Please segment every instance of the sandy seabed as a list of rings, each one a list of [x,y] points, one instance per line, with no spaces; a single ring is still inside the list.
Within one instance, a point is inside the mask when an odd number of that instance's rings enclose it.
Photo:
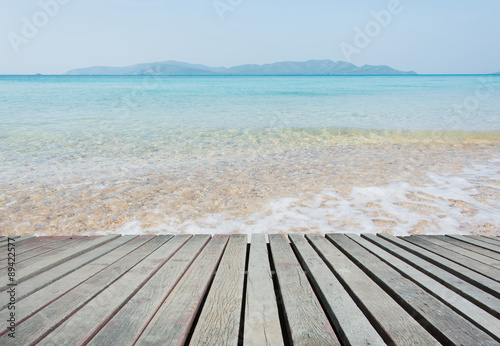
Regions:
[[[105,234],[218,233],[335,232],[388,232],[396,235],[460,233],[500,235],[500,144],[495,142],[479,144],[422,143],[414,144],[340,145],[317,149],[296,149],[256,156],[224,158],[200,162],[188,162],[166,167],[139,160],[134,164],[143,168],[132,172],[124,166],[115,168],[128,173],[119,176],[112,171],[96,176],[50,180],[0,183],[0,227],[2,235],[16,235]]]

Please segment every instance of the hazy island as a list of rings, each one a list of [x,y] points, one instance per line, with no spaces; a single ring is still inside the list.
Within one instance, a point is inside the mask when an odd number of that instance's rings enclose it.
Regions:
[[[169,61],[139,64],[123,67],[98,66],[85,68],[74,69],[67,72],[66,75],[191,75],[195,76],[202,75],[417,75],[412,71],[399,71],[388,66],[383,65],[375,66],[369,65],[357,66],[351,63],[340,61],[336,62],[329,60],[311,60],[303,62],[298,62],[290,61],[259,65],[255,64],[249,64],[234,66],[229,68],[223,67],[211,67],[199,64],[193,64],[171,60]]]

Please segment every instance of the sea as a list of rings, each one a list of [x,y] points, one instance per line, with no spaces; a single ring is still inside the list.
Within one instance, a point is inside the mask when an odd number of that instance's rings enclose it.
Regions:
[[[500,75],[340,76],[0,76],[0,234],[28,235],[86,234],[273,233],[288,232],[315,233],[388,233],[396,235],[421,234],[477,234],[500,235]]]

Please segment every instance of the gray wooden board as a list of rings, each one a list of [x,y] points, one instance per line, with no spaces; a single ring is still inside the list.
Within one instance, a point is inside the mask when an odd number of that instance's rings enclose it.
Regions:
[[[56,345],[69,344],[74,345],[81,344],[91,337],[95,330],[104,322],[110,319],[138,290],[147,281],[174,255],[176,251],[184,245],[189,239],[191,235],[178,235],[161,246],[108,287],[100,293],[43,339],[39,344],[42,345]],[[134,340],[128,340],[129,344]],[[117,345],[117,340],[113,343]]]
[[[480,236],[479,239],[483,239],[482,240],[493,245],[496,245],[500,246],[500,237],[496,236]]]
[[[486,264],[498,269],[500,268],[500,261],[496,260],[495,259],[462,247],[458,245],[451,243],[441,238],[448,238],[443,235],[440,239],[439,236],[428,236],[424,237],[420,235],[418,236],[411,236],[413,237],[417,237],[425,240],[439,246],[444,247],[448,250],[455,252],[459,254],[473,259],[484,264]],[[454,240],[452,237],[450,240]]]
[[[183,345],[187,338],[198,309],[212,279],[216,268],[219,262],[229,237],[226,235],[215,235],[196,259],[163,303],[149,322],[145,329],[137,340],[135,345]]]
[[[17,238],[15,238],[16,243],[23,242],[27,240],[32,238],[36,238],[36,236],[32,236],[34,235],[30,236],[24,236]]]
[[[32,263],[38,261],[38,259],[34,259],[32,258],[37,257],[62,247],[70,247],[72,243],[74,243],[83,240],[79,239],[67,237],[67,238],[56,241],[51,242],[42,245],[36,248],[31,251],[23,251],[23,249],[16,248],[16,268],[21,270],[26,267],[22,262],[32,259],[31,264]],[[5,259],[0,261],[0,269],[6,268],[9,260]]]
[[[37,275],[23,282],[16,287],[16,301],[20,301],[30,295],[65,276],[113,250],[127,242],[137,237],[138,236],[126,236],[128,235],[116,239],[88,252],[70,260],[45,272],[41,275]],[[4,309],[7,305],[1,305],[0,310]]]
[[[40,258],[33,258],[29,260],[21,262],[16,268],[16,280],[18,284],[30,278],[43,272],[67,261],[117,238],[121,235],[110,235],[108,236],[82,239],[74,243],[69,244],[68,247],[64,247],[56,249],[45,255]],[[8,278],[4,276],[5,277],[0,278],[0,291],[6,290],[8,287]]]
[[[45,306],[55,301],[65,294],[76,287],[89,278],[100,272],[145,243],[153,238],[153,236],[139,236],[98,259],[67,275],[58,280],[57,284],[49,285],[24,298],[16,308],[17,321],[20,323],[24,320],[40,310]]]
[[[498,298],[500,298],[500,284],[493,280],[463,266],[438,255],[423,248],[401,239],[387,234],[382,233],[377,235],[393,243],[430,262],[444,269],[466,281],[467,281]]]
[[[191,339],[190,344],[195,345],[220,345],[224,344],[233,345],[237,345],[239,333],[241,312],[243,301],[243,292],[247,243],[247,235],[239,234],[231,235],[226,247],[201,313],[196,325]]]
[[[500,246],[483,241],[482,237],[478,238],[471,236],[453,235],[449,235],[449,237],[476,245],[490,250],[496,252],[500,253]]]
[[[500,281],[500,270],[496,268],[478,261],[470,257],[466,256],[442,246],[437,245],[429,241],[418,237],[412,236],[410,237],[404,237],[405,240],[412,243],[441,256],[490,278],[496,281]]]
[[[0,239],[0,243],[5,246],[7,243],[9,238],[12,239],[16,239],[16,240],[21,237],[19,236],[4,236],[4,237]]]
[[[393,296],[401,304],[411,311],[412,315],[419,320],[422,325],[426,326],[442,342],[457,344],[464,344],[497,345],[497,341],[438,299],[405,277],[355,242],[342,234],[328,234],[327,237],[339,247],[343,249],[345,254],[359,266],[370,272],[377,283]]]
[[[359,244],[382,260],[387,264],[398,271],[402,275],[430,293],[440,299],[462,316],[470,321],[500,342],[500,325],[499,320],[468,300],[448,288],[407,263],[394,256],[367,240],[358,236],[346,235],[352,240]]]
[[[380,287],[346,256],[330,242],[322,236],[318,235],[305,235],[329,267],[336,275],[344,286],[347,287],[351,296],[362,309],[368,315],[388,344],[407,345],[440,345],[429,332],[428,332]]]
[[[62,322],[92,299],[103,290],[136,265],[170,238],[170,236],[157,236],[137,249],[79,285],[72,290],[30,317],[18,326],[20,331],[16,337],[15,341],[17,345],[25,345],[37,343],[48,333]],[[0,344],[11,341],[6,333],[0,339]]]
[[[452,238],[448,236],[434,236],[439,239],[455,245],[483,255],[498,260],[496,261],[500,261],[500,253],[495,252],[475,245]]]
[[[283,340],[278,311],[276,296],[273,284],[266,241],[265,234],[253,234],[251,238],[251,244],[249,258],[246,295],[244,335],[244,345],[260,346],[263,345],[283,345]]]
[[[28,241],[23,242],[14,244],[16,245],[16,256],[32,250],[38,247],[44,246],[54,242],[56,242],[70,237],[62,236],[64,237],[56,237],[42,236],[40,237],[33,237]],[[6,252],[4,254],[3,251],[0,259],[3,260],[7,259]],[[17,263],[21,261],[16,258]]]
[[[373,234],[362,234],[362,237],[369,240],[373,243],[400,259],[404,261],[438,281],[445,286],[466,298],[498,318],[500,318],[500,299],[495,297],[472,284],[464,280],[444,269],[414,254],[395,244],[399,242],[401,246],[412,245],[393,236],[393,242],[389,242],[381,237]]]
[[[477,240],[482,241],[495,246],[500,247],[500,238],[496,237],[489,236],[471,235],[464,235],[465,237]]]
[[[340,345],[340,344],[323,310],[298,261],[293,252],[285,235],[279,234],[270,234],[269,239],[271,253],[283,302],[283,306],[285,313],[291,339],[294,345]]]
[[[15,240],[11,242],[17,245],[15,246],[23,244],[29,240],[32,239],[40,238],[42,237],[30,236],[24,236],[26,237],[12,238],[10,238]],[[0,242],[0,248],[4,247],[8,245],[8,242]],[[6,236],[5,238],[7,240],[8,240]]]
[[[92,338],[91,334],[84,342],[89,341],[88,345],[106,345],[117,344],[121,345],[132,344],[139,336],[157,309],[170,293],[179,280],[196,258],[210,239],[210,235],[195,235],[138,291],[109,321],[101,325],[102,329],[96,330],[97,334]]]
[[[303,266],[308,273],[310,278],[326,308],[326,312],[334,323],[336,332],[343,344],[352,345],[386,345],[384,341],[335,276],[309,243],[305,240],[303,236],[298,234],[290,234],[289,237],[292,245],[296,250],[297,255]]]

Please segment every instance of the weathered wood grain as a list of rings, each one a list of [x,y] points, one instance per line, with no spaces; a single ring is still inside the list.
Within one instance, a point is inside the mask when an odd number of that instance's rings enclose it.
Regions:
[[[204,297],[221,257],[229,237],[225,235],[214,236],[171,292],[152,318],[149,323],[136,342],[136,345],[183,345],[186,340],[194,319]]]
[[[438,255],[432,252],[411,243],[395,237],[391,235],[381,233],[378,236],[393,243],[418,256],[446,270],[464,280],[482,289],[497,298],[500,298],[500,284],[496,281],[493,280],[463,266]]]
[[[384,345],[386,344],[367,318],[359,308],[342,285],[317,253],[301,234],[290,234],[289,236],[291,243],[296,250],[297,255],[303,266],[306,270],[322,301],[327,313],[334,324],[336,332],[343,344],[352,345]]]
[[[53,239],[49,241],[55,241],[59,239],[67,238],[69,236],[44,237],[29,236],[27,237],[17,238],[14,243],[16,247],[16,251],[20,250],[22,251],[26,251],[23,249],[28,248],[33,248],[37,246],[37,244],[42,244],[46,243],[48,239],[52,238]],[[0,259],[4,259],[8,257],[4,257],[5,253],[3,253],[4,249],[1,256],[0,254]],[[7,246],[7,244],[4,245]]]
[[[488,243],[495,245],[500,246],[500,237],[498,236],[478,236],[477,239],[480,239]]]
[[[361,308],[370,318],[371,321],[388,344],[409,345],[439,345],[438,341],[428,332],[411,316],[381,288],[344,254],[323,236],[317,235],[305,235],[311,242],[313,246],[329,267],[336,275],[344,286],[348,288],[351,296]]]
[[[387,252],[369,241],[358,236],[346,235],[352,240],[359,244],[382,260],[387,264],[398,271],[402,275],[428,292],[440,299],[463,317],[471,322],[477,327],[486,332],[498,342],[500,342],[500,324],[498,319],[471,302],[410,265]]]
[[[4,237],[0,238],[0,243],[2,246],[6,246],[9,238],[12,239],[16,239],[16,241],[21,237],[19,236],[2,236]]]
[[[497,345],[497,341],[469,321],[462,317],[441,301],[405,277],[355,242],[341,234],[330,234],[326,236],[337,245],[348,257],[365,270],[371,273],[376,282],[388,292],[430,331],[434,334],[437,339],[442,342],[456,344],[463,344]]]
[[[471,250],[465,248],[447,241],[443,238],[448,238],[448,237],[443,236],[440,238],[437,236],[428,236],[424,238],[420,236],[414,236],[420,238],[439,246],[444,247],[448,250],[455,252],[459,254],[473,259],[484,264],[489,265],[498,269],[500,268],[500,261]],[[452,241],[455,239],[449,238]]]
[[[239,335],[241,311],[243,303],[243,292],[247,243],[247,235],[237,234],[231,235],[226,247],[210,290],[196,325],[191,339],[190,344],[195,345],[237,345]]]
[[[500,246],[490,242],[486,241],[481,237],[478,238],[473,236],[450,235],[449,235],[449,237],[466,242],[472,244],[488,249],[495,252],[500,253]]]
[[[139,236],[112,251],[98,259],[82,267],[59,279],[56,284],[49,285],[24,298],[16,308],[17,321],[20,323],[42,309],[44,307],[55,301],[85,281],[141,246],[145,243],[151,240],[154,236]],[[58,275],[57,267],[52,269],[56,271],[56,276]],[[22,286],[30,280],[18,285],[18,287]],[[3,312],[9,310],[1,310]],[[37,277],[32,278],[37,280]]]
[[[465,267],[475,271],[496,281],[500,281],[500,270],[487,264],[478,261],[470,257],[466,256],[442,246],[437,245],[428,240],[424,240],[423,238],[413,236],[409,237],[405,237],[404,239],[409,242],[413,244],[417,245],[438,255],[461,265]]]
[[[43,339],[38,345],[59,345],[68,344],[75,345],[83,343],[100,325],[110,319],[139,289],[146,282],[172,257],[174,253],[186,243],[191,236],[187,235],[178,235],[158,248],[117,280],[105,289]],[[128,340],[129,344],[134,340]]]
[[[51,243],[56,242],[69,237],[67,236],[42,236],[38,237],[31,237],[27,240],[23,242],[19,243],[17,242],[15,243],[16,247],[16,256],[21,254],[32,250],[38,247],[50,244]],[[2,251],[0,256],[0,260],[4,260],[8,258],[7,253]]]
[[[88,345],[107,345],[116,344],[123,345],[132,344],[138,337],[158,308],[170,293],[179,280],[193,262],[210,239],[210,235],[195,235],[163,266],[156,273],[109,321],[95,329],[91,333],[83,342],[89,341]]]
[[[283,307],[285,311],[287,323],[290,331],[291,339],[294,345],[340,345],[340,344],[323,310],[298,261],[293,252],[285,235],[279,234],[271,234],[269,238],[271,253],[274,264],[283,302]]]
[[[445,241],[449,243],[466,249],[489,257],[497,260],[498,262],[500,259],[500,253],[495,252],[475,245],[452,238],[448,236],[435,236],[439,239]]]
[[[22,262],[15,267],[18,274],[16,278],[18,284],[30,278],[67,261],[93,249],[105,244],[121,236],[119,235],[110,235],[108,236],[91,238],[78,240],[77,242],[69,244],[67,248],[65,247],[59,248],[54,250],[40,258],[33,258]],[[8,287],[8,278],[4,276],[0,278],[0,291],[5,291]]]
[[[74,313],[120,277],[127,272],[160,246],[172,236],[157,236],[146,243],[128,255],[122,258],[100,272],[79,285],[52,303],[33,315],[23,323],[19,325],[19,329],[23,331],[16,336],[16,344],[21,345],[26,345],[40,342],[48,333],[56,327],[68,317]],[[8,335],[4,334],[0,339],[0,344],[11,341]]]
[[[86,253],[79,256],[49,270],[40,275],[35,276],[25,281],[17,286],[16,299],[18,302],[22,300],[26,297],[67,275],[109,252],[117,248],[127,242],[137,237],[138,236],[130,236],[126,235],[118,238]],[[4,309],[7,304],[0,306],[0,310]],[[24,302],[20,304],[24,306]]]
[[[22,262],[47,253],[56,249],[63,247],[69,247],[71,244],[81,240],[82,239],[66,237],[57,241],[50,241],[37,247],[33,249],[27,249],[28,251],[20,246],[16,246],[16,267],[20,269],[24,268],[25,266],[21,264]],[[8,264],[8,259],[0,260],[0,270],[6,268]],[[35,259],[31,262],[36,262],[37,260]]]
[[[494,245],[500,247],[500,237],[498,236],[492,236],[474,235],[463,235],[468,238],[477,240],[485,242],[489,244]]]
[[[16,238],[16,273],[21,277],[35,269],[48,267],[19,282],[16,287],[16,339],[8,338],[6,329],[0,329],[0,344],[84,345],[181,344],[213,344],[280,345],[285,343],[310,344],[338,344],[337,336],[342,344],[437,344],[432,334],[445,344],[500,344],[500,283],[465,266],[466,262],[498,269],[498,251],[500,240],[474,236],[432,236],[394,237],[387,235],[336,235],[322,236],[293,234],[289,243],[284,235],[271,235],[271,244],[266,246],[264,235],[253,237],[253,245],[248,247],[245,236],[194,236],[182,235],[168,239],[164,236],[123,236],[88,250],[89,244],[103,240],[103,236],[76,236],[73,243],[64,245],[65,235],[56,238],[42,237]],[[334,341],[319,341],[317,328],[326,325]],[[8,321],[9,312],[6,298],[0,307],[0,320]],[[425,242],[434,247],[434,253],[405,239]],[[443,252],[463,260],[462,265],[439,255]],[[245,284],[245,254],[249,259],[247,279]],[[319,311],[320,318],[311,318],[311,311]],[[304,337],[298,338],[299,326]],[[276,274],[270,271],[276,263]]]
[[[490,294],[444,269],[404,249],[407,244],[412,245],[398,238],[394,237],[393,242],[388,241],[379,236],[372,234],[362,234],[362,237],[370,241],[396,257],[402,260],[428,275],[450,289],[471,301],[494,316],[500,319],[500,300]],[[401,247],[395,244],[399,242]]]
[[[269,345],[283,345],[283,340],[277,305],[277,300],[273,284],[266,241],[264,234],[252,234],[248,268],[245,314],[244,339],[244,345],[254,346]]]

